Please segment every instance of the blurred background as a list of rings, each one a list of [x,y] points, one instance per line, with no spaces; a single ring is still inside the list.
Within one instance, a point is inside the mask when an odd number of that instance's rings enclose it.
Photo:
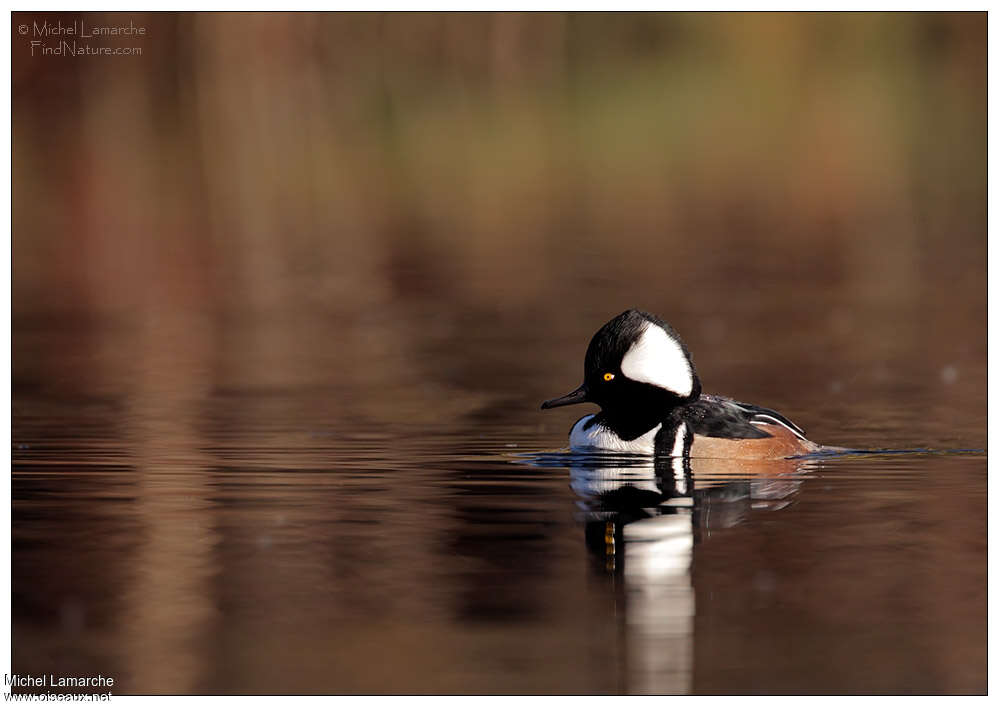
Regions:
[[[337,383],[362,358],[395,352],[370,383],[389,384],[419,410],[421,387],[464,383],[515,393],[521,369],[578,370],[585,340],[600,323],[631,305],[655,311],[685,335],[703,369],[706,355],[739,367],[793,344],[795,366],[808,365],[794,339],[815,336],[816,359],[860,341],[858,375],[890,360],[894,344],[906,351],[945,348],[923,376],[951,372],[985,356],[986,48],[984,14],[685,14],[200,14],[18,15],[15,22],[133,23],[148,28],[145,37],[102,40],[104,46],[139,46],[142,55],[84,58],[37,56],[20,36],[13,42],[13,304],[16,335],[36,316],[115,323],[204,359],[264,347],[252,378],[258,385]],[[446,371],[425,349],[450,346],[480,316],[500,333],[499,349]],[[531,333],[544,332],[538,349],[523,357]],[[571,359],[558,347],[562,337],[571,338]],[[291,337],[281,328],[301,326],[306,335]],[[238,329],[251,340],[221,341]]]
[[[278,660],[280,629],[255,611],[286,611],[322,579],[302,570],[274,585],[266,552],[278,531],[258,529],[260,505],[285,497],[290,469],[352,469],[403,508],[412,508],[410,492],[378,475],[384,470],[454,468],[454,458],[560,447],[577,410],[537,413],[537,404],[579,384],[586,341],[603,322],[628,307],[646,308],[673,323],[692,351],[705,389],[780,409],[821,442],[871,448],[982,449],[986,438],[986,13],[436,13],[418,14],[14,13],[12,58],[13,200],[14,657],[16,670],[99,669],[113,659],[129,691],[234,690]],[[971,690],[984,685],[984,598],[960,585],[927,587],[918,601],[963,603],[966,621],[936,644],[861,689]],[[968,495],[933,494],[940,559],[970,547],[974,587],[984,588],[985,462],[968,469]],[[420,533],[464,537],[465,553],[497,552],[468,515],[377,526],[353,539],[360,557],[390,537],[414,537],[391,557],[412,559],[436,544]],[[331,684],[326,664],[311,665],[308,679],[281,687],[324,691],[385,685],[383,674],[347,671]],[[144,27],[145,35],[90,38],[34,36],[44,24]],[[399,689],[504,689],[479,673],[436,684],[418,669]],[[141,53],[77,57],[40,52],[62,39]],[[329,488],[328,508],[366,510],[372,496]],[[236,596],[254,597],[253,623],[226,623]],[[185,652],[209,635],[228,668]],[[392,581],[364,574],[354,602]],[[540,676],[510,689],[566,690]],[[339,547],[343,530],[298,539]],[[490,591],[498,575],[487,574],[470,594]],[[571,596],[551,589],[552,601],[578,608]],[[628,690],[627,680],[579,688]],[[835,692],[844,683],[792,683]],[[953,529],[946,520],[970,513],[975,519]],[[714,684],[694,667],[694,686]],[[844,660],[857,636],[843,636]]]

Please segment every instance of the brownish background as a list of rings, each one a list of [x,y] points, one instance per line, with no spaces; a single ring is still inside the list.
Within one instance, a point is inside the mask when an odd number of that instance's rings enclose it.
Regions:
[[[693,352],[705,389],[781,409],[821,442],[868,448],[983,449],[986,437],[986,17],[985,13],[517,14],[15,14],[12,67],[13,207],[14,662],[18,672],[115,673],[124,692],[269,691],[623,692],[638,690],[619,648],[620,576],[590,576],[564,469],[532,476],[502,454],[560,447],[575,411],[537,412],[537,403],[578,385],[586,340],[599,325],[628,306],[650,309],[673,323]],[[833,466],[804,483],[795,506],[725,531],[696,548],[692,580],[697,596],[691,689],[703,692],[972,692],[985,690],[985,456],[945,460],[927,457]],[[145,37],[93,41],[101,46],[141,46],[141,56],[85,57],[33,56],[17,25],[44,21],[144,25]],[[779,590],[760,599],[752,588],[761,571]]]

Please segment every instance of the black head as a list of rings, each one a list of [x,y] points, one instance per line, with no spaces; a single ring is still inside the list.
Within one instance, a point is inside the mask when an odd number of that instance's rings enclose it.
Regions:
[[[700,383],[687,348],[671,326],[653,315],[637,310],[628,310],[606,323],[592,338],[585,356],[583,384],[572,393],[543,403],[542,409],[590,401],[600,406],[608,417],[643,417],[659,415],[680,404],[697,399],[700,394]]]

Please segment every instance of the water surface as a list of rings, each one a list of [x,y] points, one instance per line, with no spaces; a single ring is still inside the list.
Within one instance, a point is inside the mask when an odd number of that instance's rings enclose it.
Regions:
[[[46,320],[22,323],[16,351],[13,502],[14,668],[18,673],[112,674],[119,692],[547,693],[981,692],[986,684],[986,457],[982,452],[881,454],[751,463],[697,461],[688,468],[559,453],[575,413],[541,413],[536,403],[574,381],[588,331],[567,350],[566,372],[540,374],[510,346],[510,373],[496,373],[504,332],[466,319],[460,352],[440,341],[419,359],[397,360],[405,372],[376,370],[398,354],[378,347],[372,361],[339,348],[334,377],[311,384],[253,379],[302,376],[301,365],[267,370],[268,352],[241,347],[188,350],[140,329]],[[978,402],[975,387],[932,379],[900,398],[866,409],[834,397],[801,395],[789,414],[825,442],[870,447],[920,438],[932,449],[981,444],[984,431],[964,424],[979,408],[935,399],[940,389]],[[353,333],[364,348],[386,333],[383,323],[358,323]],[[219,337],[248,338],[255,333],[222,323]],[[409,379],[407,386],[368,384],[391,375]],[[926,415],[933,406],[953,406],[954,416]],[[438,373],[423,377],[408,368],[417,364]],[[497,377],[476,377],[474,360]],[[544,331],[528,347],[544,349]]]
[[[987,442],[987,18],[985,13],[239,13],[19,13],[16,24],[142,25],[144,36],[92,39],[109,47],[139,43],[143,52],[81,60],[33,54],[29,36],[12,42],[12,576],[13,670],[19,674],[112,675],[116,693],[985,693],[987,451]],[[538,405],[579,385],[587,340],[608,319],[635,306],[670,321],[690,348],[705,391],[777,409],[825,445],[924,452],[748,464],[645,465],[560,455],[571,424],[591,406],[540,411]]]

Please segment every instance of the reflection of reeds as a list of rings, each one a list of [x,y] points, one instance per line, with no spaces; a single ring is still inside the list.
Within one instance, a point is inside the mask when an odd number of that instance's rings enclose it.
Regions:
[[[628,306],[659,308],[683,332],[711,389],[779,407],[830,443],[924,443],[944,421],[982,447],[986,398],[974,387],[985,371],[985,14],[564,15],[560,14],[211,14],[126,16],[150,28],[142,56],[103,61],[36,60],[13,42],[14,439],[29,442],[85,434],[128,458],[135,503],[122,512],[95,501],[75,527],[90,527],[118,512],[137,528],[130,564],[142,568],[120,603],[123,629],[109,629],[129,671],[124,690],[199,689],[203,679],[185,651],[199,644],[207,667],[220,655],[235,656],[210,688],[304,690],[335,685],[462,692],[470,678],[444,670],[487,639],[525,665],[547,665],[526,691],[577,686],[579,666],[550,662],[603,627],[599,592],[584,606],[556,598],[574,619],[536,644],[494,628],[450,636],[432,650],[412,642],[426,627],[398,621],[420,611],[379,612],[376,630],[315,621],[314,606],[353,610],[371,586],[393,587],[375,566],[433,566],[445,538],[493,536],[476,518],[476,497],[457,484],[450,497],[469,496],[467,517],[424,518],[418,533],[397,513],[417,492],[393,487],[384,548],[376,534],[348,535],[326,518],[372,515],[371,500],[336,483],[302,492],[327,494],[329,512],[318,519],[304,502],[272,518],[248,506],[227,510],[220,488],[241,467],[268,471],[232,491],[261,497],[292,486],[287,470],[359,465],[357,478],[414,463],[405,439],[475,440],[492,454],[503,442],[561,444],[567,424],[534,419],[536,402],[575,382],[585,339],[596,324]],[[271,568],[270,540],[302,527],[327,553],[289,584]],[[860,391],[881,383],[906,394],[883,434],[857,413]],[[359,568],[375,577],[338,604],[301,602],[336,573]],[[290,626],[309,637],[291,659],[305,679],[279,683],[287,636],[269,618],[302,606]],[[15,574],[58,598],[64,577],[22,550]],[[943,523],[933,536],[957,547],[980,525]],[[589,678],[597,691],[609,691],[605,653],[591,650]],[[959,674],[955,649],[926,653],[945,675]],[[436,605],[412,588],[433,586],[421,578],[391,601]],[[232,594],[258,612],[233,620],[222,600]],[[117,597],[119,581],[103,570],[92,586]],[[434,489],[443,472],[417,456],[428,476],[415,486]],[[194,469],[186,486],[168,483],[174,463]],[[944,363],[961,376],[948,388],[937,381]],[[411,669],[393,684],[380,672],[404,664]],[[204,641],[224,620],[229,644]],[[137,315],[138,326],[120,327],[111,314]],[[72,444],[52,452],[61,462],[75,462]],[[564,510],[556,496],[538,526]],[[484,595],[492,596],[494,574],[480,572]],[[368,457],[355,452],[364,435],[374,435]],[[91,415],[76,399],[112,407]],[[50,309],[84,318],[34,318]],[[95,434],[90,417],[114,424]],[[34,655],[52,655],[41,637]],[[504,548],[502,535],[481,560]],[[928,581],[925,597],[944,593]]]
[[[498,280],[517,279],[504,297],[527,304],[544,292],[567,258],[593,258],[639,271],[656,269],[641,253],[780,245],[799,257],[816,248],[861,269],[868,266],[874,240],[878,287],[910,285],[921,244],[952,235],[959,263],[981,254],[985,179],[985,26],[983,14],[560,15],[364,14],[137,15],[150,28],[143,57],[104,62],[44,62],[14,54],[14,169],[15,309],[31,309],[41,302],[83,301],[102,309],[145,300],[280,306],[317,302],[336,308],[383,302],[405,287],[407,268],[429,269],[465,296],[490,301]]]

